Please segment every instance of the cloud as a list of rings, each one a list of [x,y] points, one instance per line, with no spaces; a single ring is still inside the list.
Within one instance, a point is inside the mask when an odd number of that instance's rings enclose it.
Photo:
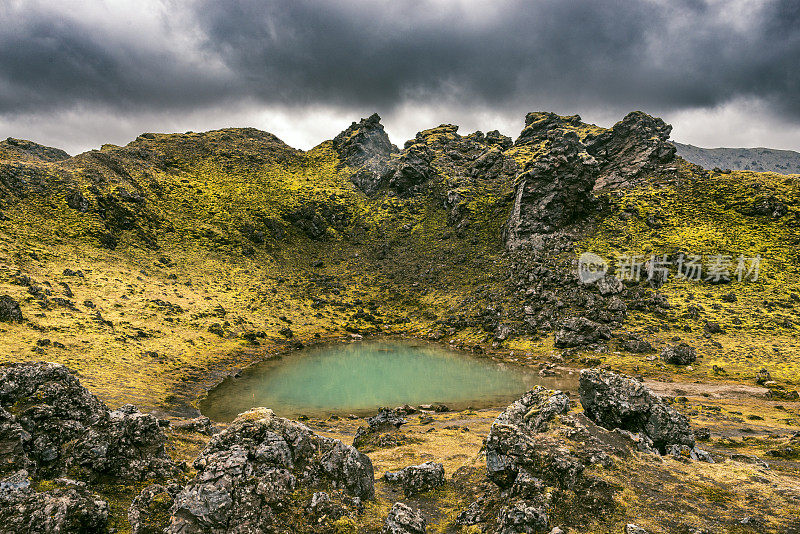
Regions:
[[[407,134],[410,117],[418,117],[413,131],[447,120],[467,126],[491,117],[496,122],[481,129],[520,124],[526,110],[544,109],[595,117],[608,124],[634,108],[698,125],[697,116],[727,117],[712,110],[757,107],[761,124],[798,126],[800,117],[800,4],[792,0],[723,2],[719,0],[549,0],[461,1],[453,0],[286,2],[196,0],[188,3],[165,0],[136,6],[119,3],[10,3],[0,11],[0,135],[11,125],[87,113],[96,117],[117,116],[137,127],[142,117],[155,117],[156,126],[189,123],[226,125],[224,110],[252,117],[254,126],[297,111],[303,139],[315,131],[312,122],[302,118],[318,112],[320,117],[365,116],[377,109],[390,129]],[[751,131],[760,136],[741,143],[766,144],[777,138],[766,128]],[[326,119],[315,132],[327,135],[333,121]],[[695,130],[686,127],[684,139],[691,141]]]

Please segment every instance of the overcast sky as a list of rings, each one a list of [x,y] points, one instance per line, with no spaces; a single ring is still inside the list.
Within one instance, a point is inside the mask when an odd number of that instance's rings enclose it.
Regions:
[[[566,0],[474,1],[460,0],[211,1],[32,1],[0,0],[0,137],[22,137],[77,153],[107,143],[124,144],[146,131],[200,131],[232,126],[252,126],[274,133],[293,146],[305,149],[333,136],[355,120],[378,111],[392,140],[400,145],[417,131],[443,123],[460,124],[462,132],[497,129],[516,138],[527,111],[542,110],[581,115],[587,121],[608,127],[631,110],[641,109],[674,124],[673,139],[703,146],[763,146],[800,150],[800,3],[796,0],[753,1],[737,0]]]

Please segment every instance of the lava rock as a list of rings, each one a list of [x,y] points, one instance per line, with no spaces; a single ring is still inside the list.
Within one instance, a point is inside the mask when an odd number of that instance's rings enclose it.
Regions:
[[[385,521],[381,534],[426,534],[426,521],[422,513],[402,503],[398,502],[393,505]]]
[[[383,408],[374,416],[367,418],[367,426],[362,426],[357,429],[353,442],[353,446],[361,450],[374,443],[376,438],[382,434],[394,432],[408,422],[403,416],[408,411],[403,408],[394,410],[386,408]]]
[[[112,476],[127,480],[140,480],[174,474],[177,468],[164,449],[165,437],[154,415],[140,413],[134,406],[127,405],[113,412],[84,388],[70,370],[63,365],[51,363],[20,363],[0,366],[0,433],[4,441],[8,438],[13,445],[0,448],[0,465],[29,470],[33,477],[57,478],[71,471],[78,471],[90,479],[107,476]]]
[[[532,242],[541,241],[542,234],[551,234],[585,213],[591,204],[593,187],[596,179],[596,161],[585,152],[576,134],[570,131],[554,130],[548,134],[549,151],[529,164],[517,179],[514,205],[505,229],[507,248],[515,249]]]
[[[531,463],[535,463],[540,453],[533,436],[547,428],[549,423],[557,416],[568,412],[570,405],[569,396],[562,392],[550,390],[537,386],[512,404],[493,422],[486,443],[486,453],[487,475],[496,484],[502,488],[510,487],[516,480],[521,470]],[[582,468],[569,466],[569,461],[565,461],[568,470],[578,472]]]
[[[349,127],[333,139],[333,147],[343,162],[356,170],[349,178],[359,189],[368,194],[374,193],[381,186],[381,177],[390,159],[391,155],[398,152],[397,147],[391,143],[380,121],[380,116],[376,113],[358,123],[353,122]]]
[[[436,174],[432,164],[434,157],[432,150],[422,143],[416,143],[406,149],[397,157],[390,162],[381,178],[384,183],[399,195],[406,197],[412,195],[419,187],[427,182]]]
[[[682,342],[676,345],[671,345],[664,348],[661,352],[660,356],[665,363],[677,365],[687,365],[697,360],[696,352],[694,348],[684,342]]]
[[[18,302],[8,295],[0,295],[0,322],[16,322],[21,323],[23,320],[23,316]]]
[[[143,489],[138,496],[134,498],[128,512],[128,519],[131,525],[133,534],[162,534],[170,522],[170,510],[174,503],[174,498],[178,490],[177,486],[166,487],[159,484],[153,484]]]
[[[480,505],[477,501],[470,504],[468,508],[459,513],[456,518],[455,524],[465,526],[474,525],[484,521]]]
[[[609,130],[594,136],[588,136],[584,141],[587,152],[599,160],[597,188],[608,187],[623,187],[628,186],[647,176],[665,171],[675,161],[676,147],[668,141],[672,127],[659,118],[655,118],[640,111],[630,113]]]
[[[210,435],[216,432],[218,430],[212,424],[210,419],[204,416],[200,416],[195,418],[175,421],[171,424],[172,428],[180,431],[201,433],[203,434]]]
[[[230,530],[234,526],[237,531],[273,531],[287,497],[298,488],[339,488],[361,500],[374,497],[374,476],[371,462],[367,456],[338,440],[318,436],[302,424],[275,416],[270,409],[258,408],[240,415],[228,428],[212,438],[193,464],[198,473],[177,495],[171,511],[172,521],[166,533]]]
[[[547,532],[549,525],[549,519],[547,514],[543,507],[529,504],[523,501],[519,501],[501,510],[498,516],[499,527],[498,534],[509,534],[534,533]]]
[[[585,369],[580,372],[579,391],[581,403],[587,416],[597,424],[608,429],[620,429],[635,433],[641,433],[652,441],[653,446],[664,455],[668,445],[685,445],[693,448],[695,441],[688,418],[678,412],[654,394],[642,383],[632,378],[595,369]]]
[[[426,462],[419,465],[409,466],[398,471],[388,472],[384,475],[387,482],[401,485],[407,497],[430,490],[445,484],[445,473],[442,463]]]
[[[109,507],[107,503],[84,488],[76,487],[54,489],[38,493],[33,492],[30,488],[10,491],[0,491],[0,529],[4,532],[25,534],[80,533],[84,534],[107,533]]]
[[[607,340],[611,338],[611,329],[606,325],[600,324],[583,317],[574,317],[566,320],[562,323],[560,328],[555,335],[555,346],[560,348],[579,347],[588,345]]]
[[[601,295],[605,296],[620,293],[623,289],[623,284],[615,275],[606,275],[605,277],[601,278],[597,281],[596,285]]]
[[[757,372],[755,381],[757,385],[762,385],[768,382],[772,381],[772,377],[768,370],[763,368]]]

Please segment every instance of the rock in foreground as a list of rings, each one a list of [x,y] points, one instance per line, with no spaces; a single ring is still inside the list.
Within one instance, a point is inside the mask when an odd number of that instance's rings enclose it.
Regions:
[[[170,476],[178,470],[167,454],[164,445],[166,439],[155,417],[141,412],[130,404],[112,411],[81,385],[77,377],[63,365],[51,363],[24,363],[0,366],[0,441],[8,444],[0,449],[0,479],[7,473],[25,469],[32,477],[39,478],[63,476],[68,473],[89,480],[107,476],[128,480],[140,480]]]
[[[420,512],[400,502],[394,504],[388,515],[383,528],[380,534],[426,534],[426,521]]]
[[[693,447],[695,440],[688,418],[678,412],[653,393],[643,383],[631,378],[595,369],[585,369],[580,372],[579,394],[586,415],[596,423],[608,429],[620,429],[645,436],[652,445],[664,455],[668,446],[675,445]]]
[[[409,466],[401,470],[393,472],[386,472],[385,477],[387,482],[400,484],[403,488],[404,492],[408,496],[427,491],[444,485],[445,481],[444,466],[440,463],[426,462],[420,465]]]
[[[278,515],[286,508],[289,495],[299,488],[340,489],[353,497],[368,499],[374,496],[374,478],[372,464],[367,456],[340,441],[316,435],[302,424],[275,416],[270,410],[259,408],[242,414],[226,429],[214,437],[194,462],[197,475],[177,494],[171,513],[170,533],[205,532],[229,532],[234,524],[237,532],[272,531],[280,522]]]

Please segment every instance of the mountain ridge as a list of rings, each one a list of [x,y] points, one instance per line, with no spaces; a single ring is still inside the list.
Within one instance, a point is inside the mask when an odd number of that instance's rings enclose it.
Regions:
[[[709,148],[704,148],[672,141],[676,147],[678,155],[691,162],[699,165],[707,169],[715,169],[750,170],[760,172],[775,172],[783,174],[800,174],[800,152],[762,147],[746,148],[731,148],[727,147]]]

